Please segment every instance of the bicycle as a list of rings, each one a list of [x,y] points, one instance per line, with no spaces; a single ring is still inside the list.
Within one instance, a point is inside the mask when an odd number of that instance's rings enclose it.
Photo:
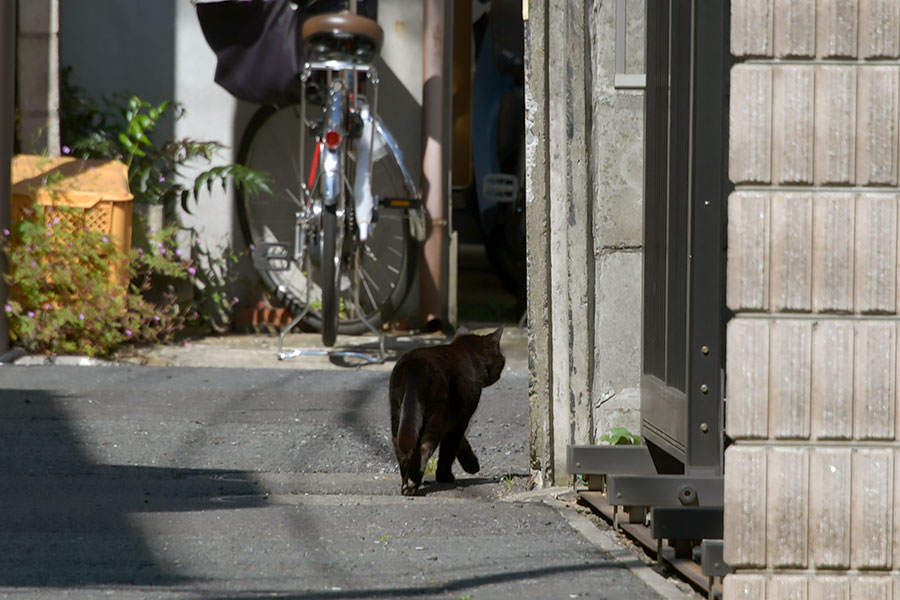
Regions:
[[[303,91],[299,106],[261,108],[252,118],[240,143],[238,162],[251,168],[267,171],[273,180],[271,196],[238,195],[238,216],[257,271],[278,300],[296,316],[279,334],[279,358],[287,358],[310,351],[283,352],[285,335],[302,321],[321,331],[325,347],[334,346],[337,334],[357,334],[370,331],[378,335],[381,360],[384,356],[384,341],[378,327],[393,315],[405,297],[415,270],[418,243],[424,240],[425,223],[415,185],[396,142],[377,115],[378,75],[372,63],[380,48],[384,33],[375,20],[350,12],[314,15],[303,23],[302,35],[307,58],[300,75]]]

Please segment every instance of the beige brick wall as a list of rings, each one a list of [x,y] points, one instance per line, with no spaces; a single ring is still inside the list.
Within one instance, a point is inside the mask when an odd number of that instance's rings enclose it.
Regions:
[[[734,314],[727,331],[726,433],[734,440],[725,457],[725,559],[737,572],[725,579],[725,599],[900,599],[900,411],[898,407],[900,223],[900,3],[896,0],[732,0],[731,49],[739,61],[731,71],[729,174],[736,187],[728,200],[728,239],[727,304]]]

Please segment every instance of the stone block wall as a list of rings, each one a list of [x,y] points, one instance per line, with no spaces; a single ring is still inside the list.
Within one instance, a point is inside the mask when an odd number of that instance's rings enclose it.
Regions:
[[[725,559],[737,572],[724,580],[727,600],[775,598],[900,598],[900,460],[898,394],[898,230],[900,223],[898,176],[900,128],[900,4],[895,0],[732,0],[731,51],[738,61],[731,71],[729,175],[736,187],[728,201],[727,304],[734,314],[727,331],[726,433],[733,441],[725,456]]]

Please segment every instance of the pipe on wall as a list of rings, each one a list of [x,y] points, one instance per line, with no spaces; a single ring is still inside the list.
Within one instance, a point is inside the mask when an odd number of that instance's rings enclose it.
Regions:
[[[445,9],[443,0],[423,0],[423,90],[422,109],[423,133],[422,197],[427,217],[427,236],[422,249],[423,257],[420,269],[420,316],[425,330],[434,332],[444,327],[443,285],[443,262],[448,218],[445,210],[444,127],[445,112],[444,93],[444,59]]]

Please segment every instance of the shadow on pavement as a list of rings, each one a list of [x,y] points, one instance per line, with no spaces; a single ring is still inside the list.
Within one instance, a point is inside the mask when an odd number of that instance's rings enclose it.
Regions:
[[[578,564],[567,564],[489,574],[479,576],[465,577],[446,582],[429,585],[400,588],[313,591],[297,593],[288,593],[268,591],[259,591],[236,596],[228,595],[232,600],[255,600],[259,598],[274,598],[282,600],[327,600],[379,598],[400,598],[441,595],[449,593],[469,591],[476,595],[481,587],[534,579],[534,585],[540,585],[540,578],[570,573],[589,572],[597,572],[607,570],[622,570],[621,566],[611,560],[598,560],[593,562]]]
[[[257,504],[263,502],[263,495],[248,473],[239,471],[207,470],[97,464],[87,454],[60,404],[65,398],[42,390],[13,390],[0,388],[0,513],[0,586],[54,587],[107,584],[142,585],[179,585],[187,581],[172,568],[158,563],[140,533],[128,522],[131,513],[233,508],[224,498],[238,496],[254,497]]]

